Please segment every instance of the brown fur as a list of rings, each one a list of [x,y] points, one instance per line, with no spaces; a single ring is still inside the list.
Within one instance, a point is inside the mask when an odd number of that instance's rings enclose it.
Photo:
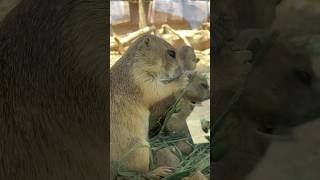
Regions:
[[[192,80],[188,86],[186,93],[180,101],[180,105],[181,111],[175,114],[171,118],[168,122],[167,128],[171,133],[178,132],[184,134],[185,136],[189,136],[188,128],[185,120],[192,111],[194,106],[193,103],[197,103],[209,98],[209,89],[207,79],[203,76],[196,72],[193,73],[191,78]],[[158,132],[163,122],[158,121],[168,110],[176,101],[179,96],[181,92],[178,92],[173,95],[152,106],[151,110],[150,121],[150,131],[154,131]],[[178,167],[180,160],[176,155],[169,150],[170,146],[156,151],[155,155],[156,163],[156,167],[163,166]],[[177,49],[179,59],[183,65],[185,70],[193,71],[196,67],[196,64],[200,61],[196,57],[193,48],[186,46]],[[184,140],[176,142],[175,144],[180,151],[186,154],[193,152],[193,147]],[[197,171],[189,177],[183,179],[196,179],[203,180],[207,179],[201,172]]]
[[[172,116],[169,120],[167,126],[166,124],[166,129],[171,133],[178,133],[188,138],[190,135],[186,121],[186,119],[192,111],[194,107],[193,103],[197,103],[209,98],[209,91],[207,79],[203,76],[198,73],[194,73],[191,78],[192,80],[188,87],[186,93],[183,97],[180,102],[181,111],[174,114]],[[180,161],[176,155],[172,153],[169,149],[171,147],[166,147],[168,148],[161,149],[156,152],[156,162],[157,160],[156,166],[168,166],[177,167]],[[151,114],[155,115],[155,114],[159,113],[160,115],[165,113],[165,111],[161,112],[157,110],[163,110],[168,109],[177,99],[180,93],[174,93],[176,94],[159,103],[152,107]],[[181,152],[185,154],[189,154],[193,151],[193,147],[188,143],[184,140],[181,140],[175,143],[175,145]],[[197,171],[192,175],[184,179],[207,179],[201,172]],[[154,124],[154,119],[150,119],[150,123]],[[168,105],[171,100],[173,103]],[[203,87],[204,84],[207,87]]]
[[[188,86],[185,93],[180,102],[181,110],[173,115],[169,121],[167,127],[170,132],[177,132],[184,133],[187,135],[189,135],[188,129],[185,121],[188,116],[192,111],[194,107],[194,103],[198,103],[209,98],[209,86],[206,78],[198,73],[194,73],[190,76],[192,80]],[[182,92],[178,92],[171,96],[170,96],[158,103],[157,103],[151,107],[150,124],[150,131],[155,131],[162,125],[163,121],[163,117],[168,110],[177,100],[181,93]]]
[[[169,147],[171,146],[164,148],[160,149],[155,152],[155,162],[156,167],[161,166],[168,166],[172,167],[177,168],[180,162],[180,160],[175,154],[171,152],[170,148],[174,149],[174,147]]]
[[[156,164],[157,168],[159,166],[168,166],[176,168],[179,166],[180,160],[180,159],[169,149],[174,147],[172,147],[168,147],[161,149],[157,150],[155,154]],[[197,170],[189,176],[187,177],[181,178],[184,180],[207,180],[207,179],[201,172]]]
[[[126,152],[138,145],[142,145],[149,146],[148,140],[149,112],[150,106],[165,98],[171,94],[184,88],[188,82],[187,77],[183,72],[177,59],[170,57],[167,50],[176,50],[164,40],[152,35],[144,35],[138,39],[131,45],[127,51],[111,69],[110,80],[111,83],[110,88],[111,97],[110,95],[111,117],[110,127],[111,135],[111,178],[114,178],[117,173],[117,166],[115,163],[121,159]],[[135,149],[122,163],[122,167],[126,170],[138,172],[142,173],[147,176],[153,173],[149,171],[149,148],[144,147]],[[175,77],[176,79],[166,84],[162,83],[161,80]],[[156,176],[157,174],[152,174]]]
[[[108,124],[106,120],[108,115],[107,107],[107,80],[106,41],[108,37],[106,33],[108,3],[104,0],[23,0],[9,12],[0,24],[0,128],[0,180],[103,180],[108,179]]]
[[[295,126],[311,120],[320,116],[319,112],[320,105],[319,100],[320,96],[319,89],[320,79],[315,76],[311,61],[308,57],[298,53],[287,40],[276,40],[263,56],[258,59],[255,59],[256,63],[253,70],[249,75],[247,84],[239,101],[229,111],[229,115],[222,121],[224,122],[221,131],[221,140],[216,143],[222,143],[226,150],[224,156],[216,162],[212,163],[212,172],[218,180],[243,180],[247,175],[256,165],[260,161],[268,147],[270,142],[279,138],[290,136],[290,129]],[[223,89],[225,81],[222,74],[215,74],[215,82],[219,85],[219,89]],[[214,66],[222,72],[226,72],[223,66]],[[226,89],[217,93],[222,94],[231,89]],[[226,62],[224,58],[220,60]],[[261,41],[261,45],[265,44]],[[218,106],[214,104],[214,108]],[[223,102],[228,103],[228,101]]]
[[[158,103],[151,108],[150,122],[150,127],[149,129],[159,128],[163,122],[159,121],[158,120],[168,111],[169,107],[173,105],[177,99],[174,95],[172,95]],[[196,66],[199,61],[199,60],[196,56],[193,48],[189,46],[183,46],[177,49],[177,54],[179,62],[184,69],[184,70],[188,71],[192,71],[196,69]],[[192,89],[194,86],[194,91],[195,91],[200,87],[196,87],[197,86],[195,81],[194,81],[188,86],[190,87],[188,91],[190,91],[190,93],[192,93]],[[155,135],[158,132],[154,132]],[[195,92],[196,94],[200,92]],[[198,79],[200,78],[196,78],[196,80]]]
[[[215,27],[215,40],[214,45],[218,47],[215,48],[219,49],[225,45],[227,41],[231,41],[235,39],[242,30],[250,28],[269,28],[272,24],[275,18],[276,14],[276,6],[283,0],[215,0],[215,6],[213,6],[213,20]]]
[[[243,83],[251,68],[251,64],[249,62],[252,58],[252,54],[250,51],[246,50],[232,51],[231,47],[224,47],[219,54],[215,57],[215,62],[213,66],[214,75],[213,78],[214,83],[213,90],[213,97],[214,95],[213,106],[214,111],[213,114],[213,120],[220,116],[222,112],[224,112],[228,105],[229,104],[225,102],[230,102],[233,96],[239,89]]]
[[[196,66],[199,61],[198,57],[197,59],[193,48],[189,46],[183,46],[177,49],[177,54],[180,60],[182,60],[182,62],[181,62],[183,65],[185,70],[187,70],[192,71],[196,69]]]

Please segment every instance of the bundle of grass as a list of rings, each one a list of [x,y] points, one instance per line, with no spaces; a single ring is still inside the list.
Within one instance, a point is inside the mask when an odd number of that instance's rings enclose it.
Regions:
[[[195,145],[190,143],[193,147],[193,152],[188,155],[183,154],[178,147],[174,145],[175,142],[183,140],[191,140],[191,137],[185,138],[174,137],[170,135],[164,138],[162,136],[161,138],[157,137],[151,140],[151,147],[154,152],[164,149],[169,150],[178,160],[176,164],[175,172],[168,176],[162,179],[173,180],[186,178],[193,175],[194,173],[201,172],[204,176],[208,177],[210,173],[210,155],[209,144],[201,144]],[[168,152],[166,157],[161,156],[161,161],[167,161],[167,165],[168,164],[172,165],[172,161],[173,157]],[[153,156],[152,164],[155,168],[159,164],[157,156]]]
[[[207,177],[206,180],[210,175],[210,155],[209,144],[202,144],[194,145],[191,141],[191,137],[183,138],[179,137],[175,135],[169,135],[167,136],[159,136],[155,137],[150,140],[150,147],[142,146],[143,145],[138,145],[131,149],[124,155],[122,159],[125,159],[128,154],[133,151],[137,148],[149,148],[155,155],[157,151],[164,149],[167,150],[174,155],[176,161],[174,162],[175,166],[175,172],[166,177],[161,178],[167,180],[188,179],[188,177],[195,175],[200,172],[200,176]],[[140,174],[135,172],[125,171],[121,168],[121,161],[120,159],[118,173],[121,177],[117,179],[125,179],[140,180],[145,177]],[[188,140],[193,147],[193,151],[188,155],[183,154],[179,149],[179,148],[174,145],[177,141],[181,141],[182,140]],[[159,161],[156,156],[152,156],[151,159],[150,168],[153,169],[157,167]],[[172,158],[172,154],[171,156],[167,154],[168,156],[163,159],[165,161]]]

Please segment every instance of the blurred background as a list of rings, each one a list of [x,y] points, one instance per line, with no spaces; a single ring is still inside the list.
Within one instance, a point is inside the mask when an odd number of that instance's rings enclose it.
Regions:
[[[210,0],[143,0],[145,1],[133,0],[124,1],[116,0],[110,1],[110,29],[112,33],[110,33],[111,59],[110,66],[121,56],[121,54],[125,51],[129,44],[133,41],[140,35],[147,32],[152,32],[163,38],[175,47],[186,45],[192,46],[195,50],[197,57],[201,59],[198,65],[197,70],[202,72],[209,73],[210,59],[210,10]]]
[[[9,12],[10,11],[16,6],[14,5],[16,5],[22,0],[0,0],[0,23],[3,19]]]

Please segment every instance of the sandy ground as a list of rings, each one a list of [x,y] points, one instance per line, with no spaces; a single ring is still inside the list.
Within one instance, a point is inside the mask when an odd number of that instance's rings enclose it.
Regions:
[[[192,137],[193,143],[197,144],[208,143],[210,142],[204,137],[206,136],[210,136],[210,132],[206,133],[202,130],[201,123],[201,119],[211,120],[210,119],[210,100],[207,100],[203,102],[202,101],[201,105],[197,105],[194,109],[193,111],[186,120],[189,128],[189,131]]]

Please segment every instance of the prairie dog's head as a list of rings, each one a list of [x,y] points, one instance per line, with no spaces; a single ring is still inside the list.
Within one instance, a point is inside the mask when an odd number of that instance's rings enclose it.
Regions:
[[[248,82],[240,101],[242,112],[246,112],[246,116],[257,126],[259,131],[268,134],[280,134],[293,127],[314,119],[320,117],[320,79],[315,73],[318,68],[314,66],[313,62],[310,57],[289,41],[285,39],[280,40],[276,40],[263,57],[255,60],[258,61],[248,79]],[[260,45],[263,46],[263,41]]]
[[[184,66],[184,70],[191,71],[196,69],[196,66],[199,61],[199,60],[196,56],[193,48],[189,46],[183,46],[177,49],[178,58]]]
[[[188,86],[186,90],[186,95],[185,93],[184,98],[188,99],[191,102],[195,104],[195,103],[199,103],[210,98],[210,91],[208,82],[207,78],[203,75],[197,72],[194,72],[193,74],[192,72],[190,84]]]
[[[165,84],[175,80],[181,76],[183,72],[183,66],[178,59],[176,52],[176,49],[164,40],[156,36],[147,34],[143,36],[136,40],[135,44],[136,50],[134,58],[135,60],[134,65],[136,70],[141,71],[153,80],[159,81]]]

